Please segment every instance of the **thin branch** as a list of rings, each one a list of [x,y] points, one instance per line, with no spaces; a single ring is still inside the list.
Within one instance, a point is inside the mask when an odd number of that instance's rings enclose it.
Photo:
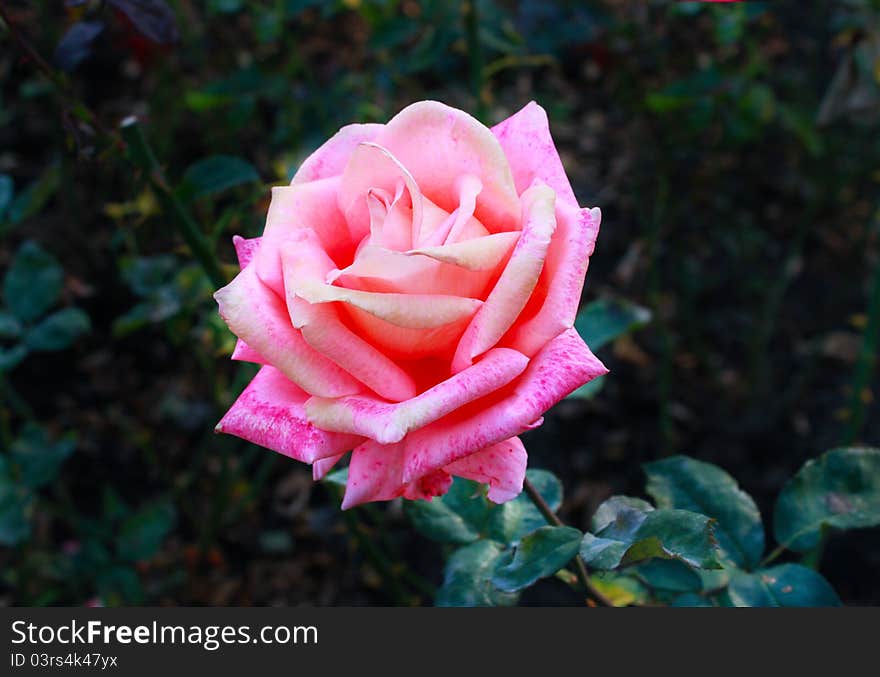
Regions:
[[[590,580],[586,566],[583,559],[577,554],[575,561],[577,578],[586,590],[588,597],[601,606],[614,607],[613,602],[597,589]],[[525,492],[533,503],[549,524],[556,526],[565,526],[561,520],[550,507],[528,479],[526,478],[523,485]]]

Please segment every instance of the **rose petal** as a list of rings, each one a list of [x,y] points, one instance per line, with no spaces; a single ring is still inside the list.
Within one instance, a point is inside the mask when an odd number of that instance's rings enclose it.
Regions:
[[[353,325],[353,329],[369,342],[391,358],[402,360],[416,360],[428,357],[436,357],[449,363],[462,333],[472,318],[472,314],[465,314],[460,319],[434,328],[416,329],[398,326],[382,319],[353,305],[348,305],[343,307]],[[424,295],[425,303],[432,303],[436,297]]]
[[[446,245],[425,247],[409,251],[405,254],[426,256],[442,262],[458,266],[473,271],[495,270],[508,256],[521,235],[519,231],[508,231]]]
[[[513,499],[521,493],[527,465],[527,453],[519,437],[512,437],[475,453],[464,457],[446,466],[443,470],[453,475],[489,485],[488,498],[495,503],[503,503]]]
[[[557,229],[549,248],[543,272],[528,307],[521,313],[522,321],[517,323],[505,343],[531,356],[550,340],[573,325],[578,308],[590,257],[593,251],[601,219],[600,208],[584,209],[575,209],[564,203],[557,205]]]
[[[407,485],[402,480],[402,473],[404,457],[404,451],[401,444],[381,445],[370,439],[353,449],[345,492],[341,508],[345,510],[362,503],[381,500],[390,500],[404,494]]]
[[[415,383],[409,375],[390,359],[350,330],[340,321],[336,308],[331,304],[314,305],[296,295],[296,290],[307,280],[323,279],[333,266],[333,262],[324,254],[312,230],[302,230],[294,241],[287,242],[282,248],[281,255],[285,278],[288,310],[293,325],[300,329],[306,342],[313,348],[330,359],[381,396],[393,401],[399,401],[413,397],[416,393]]]
[[[313,478],[316,482],[324,478],[327,474],[345,454],[344,453],[338,455],[320,459],[318,459],[312,464]]]
[[[233,242],[240,268],[243,269],[249,264],[260,245],[262,238],[260,237],[247,239],[237,235],[233,235]]]
[[[385,445],[400,441],[409,433],[437,420],[468,403],[490,394],[509,383],[525,370],[529,360],[518,352],[503,348],[488,351],[482,360],[417,396],[397,404],[392,404],[366,396],[353,396],[335,399],[313,398],[305,405],[310,421],[322,429],[365,436]]]
[[[354,240],[359,241],[369,233],[371,223],[367,197],[371,190],[379,189],[394,196],[397,192],[399,183],[403,181],[412,211],[409,233],[409,243],[405,248],[411,247],[412,233],[418,233],[423,216],[423,204],[421,190],[411,174],[401,162],[387,149],[375,143],[366,142],[358,145],[349,159],[342,174],[336,198],[340,213],[344,215]]]
[[[302,163],[291,181],[292,185],[340,175],[354,150],[360,143],[373,140],[384,126],[380,124],[353,124],[341,128],[338,132],[315,151]]]
[[[538,281],[556,224],[553,191],[547,185],[535,185],[522,195],[524,221],[523,230],[509,261],[492,291],[465,331],[455,353],[452,365],[453,374],[470,365],[474,358],[496,344],[513,324],[525,306]]]
[[[417,241],[420,248],[438,246],[459,241],[472,224],[476,224],[482,229],[481,225],[473,216],[476,205],[476,198],[482,190],[482,182],[474,175],[465,174],[457,179],[458,193],[458,207],[449,217],[432,228],[423,222]]]
[[[557,200],[577,207],[576,199],[552,138],[546,113],[543,108],[534,102],[530,102],[521,110],[492,128],[491,131],[498,140],[510,164],[517,192],[521,194],[537,179],[548,185],[556,192]]]
[[[267,360],[260,355],[243,341],[239,338],[231,355],[231,359],[240,361],[244,361],[259,364],[268,364]]]
[[[483,303],[479,299],[442,295],[365,292],[319,283],[303,282],[298,284],[295,294],[311,303],[324,303],[339,302],[347,304],[398,327],[416,329],[434,329],[472,317]]]
[[[303,462],[311,463],[318,459],[333,457],[356,446],[362,438],[321,430],[308,421],[303,410],[303,404],[309,395],[290,381],[279,371],[270,366],[264,365],[217,425],[215,431],[231,434]]]
[[[354,239],[342,214],[336,207],[336,196],[340,183],[339,176],[291,186],[272,187],[272,195],[261,245],[255,256],[259,278],[281,297],[285,294],[279,252],[281,244],[289,239],[296,230],[306,228],[314,230],[320,239],[324,250],[333,260],[342,265],[351,260],[358,239]]]
[[[230,284],[214,293],[214,298],[218,301],[220,314],[233,332],[270,363],[307,392],[328,397],[335,397],[359,392],[361,387],[356,380],[327,358],[317,352],[306,343],[299,331],[292,327],[285,303],[257,277],[254,259]]]
[[[553,405],[578,387],[598,376],[607,373],[607,369],[592,353],[573,328],[564,332],[549,343],[536,355],[510,392],[494,403],[482,406],[476,401],[467,412],[458,412],[412,432],[400,443],[406,446],[403,481],[408,483],[432,471],[446,466],[465,456],[527,430]]]
[[[422,101],[410,105],[390,120],[374,141],[387,149],[407,168],[426,196],[442,208],[452,211],[459,202],[459,193],[456,179],[464,174],[472,174],[479,178],[484,187],[476,201],[475,216],[491,232],[517,229],[520,219],[520,207],[510,167],[499,142],[486,127],[468,114],[435,101]]]

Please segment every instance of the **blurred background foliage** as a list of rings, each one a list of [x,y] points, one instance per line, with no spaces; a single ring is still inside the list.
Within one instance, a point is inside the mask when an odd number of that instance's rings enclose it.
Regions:
[[[614,328],[596,339],[611,374],[598,386],[562,402],[526,440],[533,466],[554,471],[565,484],[564,521],[584,528],[597,507],[615,492],[644,497],[642,464],[682,454],[720,465],[739,481],[766,515],[784,482],[808,459],[840,443],[880,443],[874,363],[880,326],[880,1],[840,0],[809,7],[793,1],[736,3],[504,0],[109,0],[3,1],[0,28],[0,386],[0,601],[9,604],[430,604],[441,578],[444,550],[410,529],[398,502],[340,514],[334,486],[312,485],[309,469],[236,439],[213,434],[213,426],[253,373],[252,366],[227,361],[234,340],[217,315],[210,292],[234,273],[231,235],[259,235],[268,203],[267,185],[285,182],[309,153],[344,123],[385,120],[413,100],[436,98],[496,123],[534,98],[545,110],[580,203],[603,207],[603,225],[585,292],[594,328],[608,321]],[[820,564],[845,603],[880,604],[880,532],[874,528],[830,537]],[[572,603],[564,582],[549,578],[522,594],[525,604]]]

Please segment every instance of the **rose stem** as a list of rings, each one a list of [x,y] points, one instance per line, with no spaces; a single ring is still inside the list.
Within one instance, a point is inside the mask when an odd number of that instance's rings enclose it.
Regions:
[[[591,583],[585,564],[579,554],[575,559],[577,577],[586,590],[588,597],[601,606],[614,606],[612,602]],[[535,506],[541,513],[549,524],[556,526],[565,526],[561,520],[550,507],[527,478],[523,482],[523,488]]]
[[[128,148],[128,155],[133,164],[141,170],[158,193],[160,201],[166,211],[171,213],[181,235],[188,245],[215,287],[220,287],[226,284],[226,280],[212,251],[211,245],[169,185],[159,163],[142,130],[137,118],[130,116],[123,120],[120,126],[121,132]]]

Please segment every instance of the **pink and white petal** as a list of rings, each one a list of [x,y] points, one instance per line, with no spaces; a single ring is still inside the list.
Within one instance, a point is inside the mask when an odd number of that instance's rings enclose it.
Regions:
[[[336,194],[341,180],[336,177],[292,186],[273,187],[272,194],[261,245],[254,258],[259,276],[280,297],[284,297],[284,289],[279,252],[280,246],[298,230],[305,228],[315,230],[324,250],[331,259],[340,262],[350,260],[358,241],[352,237],[345,219],[336,206]]]
[[[233,243],[236,253],[240,269],[244,269],[249,264],[260,245],[262,237],[250,238],[244,238],[235,234],[233,237]]]
[[[495,270],[508,256],[521,235],[520,231],[509,231],[493,234],[478,238],[437,246],[424,247],[408,251],[407,254],[425,256],[441,262],[451,264],[472,271]]]
[[[398,327],[414,329],[434,329],[472,317],[484,303],[478,299],[444,295],[366,292],[307,281],[296,281],[296,295],[312,303],[329,303],[342,302]]]
[[[527,368],[528,358],[514,350],[499,348],[488,351],[482,360],[415,397],[396,404],[387,403],[369,396],[352,396],[341,398],[311,398],[305,405],[310,420],[321,429],[366,436],[384,445],[401,441],[409,433],[436,421],[469,403],[495,392],[510,383]]]
[[[412,214],[410,233],[418,232],[423,215],[423,204],[421,190],[409,171],[388,149],[372,142],[365,142],[358,145],[352,154],[342,174],[336,199],[340,213],[344,215],[354,240],[359,241],[370,231],[370,215],[367,200],[370,191],[378,189],[393,195],[397,194],[399,183],[402,181],[408,195]]]
[[[550,187],[540,184],[530,188],[522,195],[524,222],[523,229],[508,263],[490,294],[465,331],[457,348],[452,364],[453,374],[472,364],[473,359],[495,345],[514,323],[526,305],[538,282],[556,224],[554,209],[555,195]]]
[[[494,269],[482,271],[473,271],[450,264],[446,264],[426,256],[416,256],[366,244],[361,250],[352,265],[340,271],[332,271],[326,281],[337,286],[363,291],[404,293],[413,294],[437,294],[476,298],[484,297],[488,292],[495,273]]]
[[[495,503],[503,503],[513,499],[521,493],[527,465],[527,453],[519,437],[511,437],[470,455],[464,457],[446,466],[443,470],[453,475],[489,485],[488,498]]]
[[[416,393],[416,387],[412,378],[393,361],[353,332],[341,322],[334,304],[313,304],[297,295],[297,291],[304,284],[324,279],[334,264],[324,254],[316,237],[312,231],[304,229],[297,233],[295,238],[281,246],[281,256],[284,273],[288,311],[293,326],[301,330],[303,338],[313,348],[380,395],[393,401],[398,401],[413,397]]]
[[[472,315],[465,315],[459,320],[435,328],[417,329],[402,327],[384,320],[353,305],[348,305],[343,308],[356,332],[360,334],[371,344],[393,359],[406,360],[416,360],[428,357],[437,357],[447,362],[451,359],[457,344]]]
[[[537,354],[509,393],[497,402],[481,408],[471,415],[462,415],[458,412],[409,434],[401,444],[407,445],[403,480],[408,483],[437,469],[442,468],[474,452],[533,428],[536,421],[551,407],[571,392],[598,376],[607,373],[607,369],[592,353],[573,328],[555,338]]]
[[[317,482],[324,478],[345,454],[345,453],[316,460],[312,465],[313,480]]]
[[[249,346],[242,340],[238,338],[230,359],[241,361],[244,361],[259,364],[268,364],[267,360]]]
[[[321,430],[309,422],[302,407],[309,395],[289,380],[279,370],[264,365],[217,425],[215,431],[231,434],[305,463],[312,463],[318,459],[334,457],[356,446],[363,438]]]
[[[293,185],[335,176],[341,175],[351,155],[359,144],[366,141],[372,141],[382,129],[383,125],[371,123],[367,124],[354,124],[343,127],[332,137],[316,150],[303,162],[290,183]]]
[[[338,366],[309,346],[300,333],[292,326],[286,306],[282,300],[258,278],[255,267],[256,259],[235,277],[230,284],[214,293],[214,298],[218,301],[220,315],[234,333],[266,360],[302,388],[312,394],[328,397],[334,397],[357,393],[362,389],[358,382]]]
[[[535,304],[534,314],[528,317],[529,307],[523,314],[523,321],[516,324],[504,342],[528,355],[533,355],[550,340],[565,330],[573,326],[578,308],[590,257],[593,252],[602,216],[599,208],[575,209],[564,203],[557,206],[557,229],[550,245],[542,274],[532,300]]]
[[[465,174],[457,179],[458,201],[458,208],[446,219],[432,227],[423,223],[421,230],[414,239],[419,248],[439,246],[446,243],[456,242],[471,221],[476,221],[473,216],[476,205],[476,198],[482,190],[482,182],[475,175]]]
[[[343,510],[371,501],[390,500],[403,495],[407,483],[402,481],[404,450],[402,444],[381,445],[370,439],[353,449],[342,506]]]
[[[517,229],[520,221],[520,207],[510,166],[499,142],[487,128],[467,113],[435,101],[421,101],[408,106],[388,122],[376,138],[376,143],[388,149],[410,172],[426,196],[448,212],[454,210],[459,202],[457,178],[464,174],[472,174],[479,178],[484,186],[476,201],[475,217],[492,232]]]
[[[534,102],[530,102],[523,109],[490,129],[499,142],[509,162],[517,190],[520,194],[529,188],[536,179],[546,183],[556,192],[558,201],[577,207],[577,201],[551,136],[547,115],[543,108]]]

